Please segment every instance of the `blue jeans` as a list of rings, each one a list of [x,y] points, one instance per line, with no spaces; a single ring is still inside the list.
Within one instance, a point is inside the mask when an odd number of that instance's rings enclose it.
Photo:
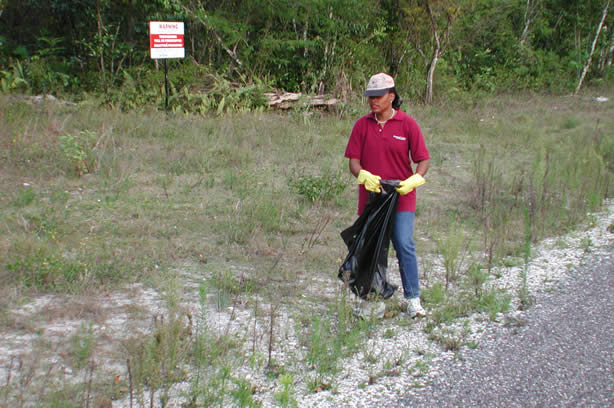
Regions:
[[[420,296],[417,259],[413,237],[413,230],[415,213],[408,211],[396,212],[392,234],[392,240],[397,256],[404,293],[405,298],[409,299]]]

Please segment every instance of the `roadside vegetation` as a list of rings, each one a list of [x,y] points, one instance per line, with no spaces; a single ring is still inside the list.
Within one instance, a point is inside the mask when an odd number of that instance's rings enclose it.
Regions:
[[[125,111],[88,102],[72,105],[56,101],[35,103],[26,95],[12,94],[0,99],[0,229],[0,327],[33,336],[29,354],[3,359],[0,406],[26,406],[33,396],[43,406],[99,406],[122,397],[141,407],[154,398],[157,406],[166,406],[174,383],[188,382],[185,406],[260,406],[259,395],[244,370],[265,375],[276,389],[275,404],[284,407],[296,406],[301,393],[333,389],[344,357],[362,352],[366,361],[379,359],[376,352],[365,347],[374,329],[384,322],[355,318],[351,302],[335,274],[346,252],[338,233],[355,219],[355,183],[342,156],[353,121],[366,110],[357,100],[329,112],[298,110],[283,113],[257,110],[222,115]],[[426,305],[432,314],[424,329],[432,340],[448,351],[474,346],[465,331],[448,325],[457,319],[479,313],[491,319],[513,307],[530,307],[531,297],[521,286],[510,292],[489,286],[499,265],[527,265],[533,244],[545,238],[563,234],[586,222],[611,194],[614,157],[614,101],[596,102],[591,96],[612,93],[602,88],[571,97],[509,94],[465,104],[430,106],[408,103],[403,106],[422,126],[432,158],[426,186],[420,188],[416,233]],[[134,284],[159,292],[163,309],[159,314],[137,304],[127,308],[131,320],[145,322],[143,331],[129,333],[109,351],[109,339],[100,336],[100,322],[109,318],[103,309],[86,300],[117,292],[128,301]],[[50,343],[40,328],[45,321],[79,320],[69,340],[54,346],[71,374],[53,375],[59,364],[44,353]],[[68,306],[45,309],[24,321],[14,311],[42,296],[53,296]],[[387,321],[395,322],[384,334],[393,338],[397,330],[415,330],[395,302],[387,302]],[[428,368],[428,352],[415,367],[405,368],[402,359],[373,372],[371,382],[402,369],[415,370],[417,375]],[[297,338],[293,359],[280,359],[283,341]],[[229,313],[228,320],[213,328],[221,313]],[[197,314],[185,304],[199,305]],[[118,366],[111,370],[106,362],[110,359]]]

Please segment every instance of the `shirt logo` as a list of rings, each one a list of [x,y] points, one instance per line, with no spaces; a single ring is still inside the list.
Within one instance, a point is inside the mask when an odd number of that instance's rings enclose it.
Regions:
[[[393,135],[393,139],[394,138],[398,140],[405,141],[406,139],[406,138],[401,136]]]

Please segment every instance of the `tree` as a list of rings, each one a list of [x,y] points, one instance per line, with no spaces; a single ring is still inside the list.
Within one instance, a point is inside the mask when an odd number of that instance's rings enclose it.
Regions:
[[[403,9],[405,16],[404,22],[405,28],[409,34],[408,37],[424,60],[426,68],[426,85],[424,99],[425,103],[429,104],[433,103],[433,91],[435,70],[440,59],[445,52],[450,42],[450,31],[459,13],[459,7],[454,0],[410,0]]]
[[[604,25],[608,12],[610,1],[608,0],[604,6],[602,13],[602,17],[599,23],[594,39],[592,43],[590,54],[585,64],[581,75],[575,90],[574,95],[578,93],[582,85],[586,75],[591,65],[597,42]]]
[[[523,30],[520,37],[520,45],[525,45],[526,42],[529,35],[531,26],[534,21],[537,14],[537,11],[540,0],[526,0],[526,4],[525,8]]]

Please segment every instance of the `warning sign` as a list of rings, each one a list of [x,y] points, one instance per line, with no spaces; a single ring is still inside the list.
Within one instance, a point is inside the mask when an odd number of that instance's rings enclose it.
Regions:
[[[152,59],[179,58],[185,58],[184,30],[184,22],[160,21],[149,21],[150,35],[150,53]]]

